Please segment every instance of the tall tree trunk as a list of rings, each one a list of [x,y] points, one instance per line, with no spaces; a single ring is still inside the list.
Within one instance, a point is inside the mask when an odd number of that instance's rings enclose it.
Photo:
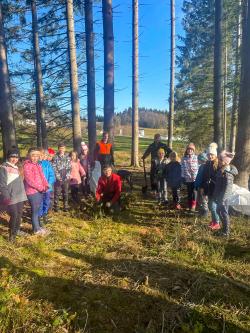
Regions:
[[[237,127],[238,114],[239,100],[239,90],[240,64],[239,62],[240,58],[241,36],[241,23],[242,25],[241,18],[242,20],[241,11],[241,0],[239,0],[239,10],[237,26],[237,32],[235,60],[235,77],[234,81],[233,98],[232,110],[231,119],[231,123],[230,144],[230,151],[235,152],[236,137]]]
[[[76,56],[75,36],[74,25],[73,2],[73,0],[66,0],[66,7],[67,23],[68,45],[70,74],[71,99],[72,114],[73,136],[73,145],[75,150],[79,152],[81,140],[81,129],[80,106],[79,102],[78,81],[77,63]]]
[[[15,127],[13,113],[11,92],[10,85],[9,74],[7,60],[7,54],[5,40],[4,25],[3,18],[2,5],[0,2],[0,116],[2,136],[3,148],[4,157],[8,151],[12,146],[16,146],[16,140]]]
[[[88,114],[88,140],[91,159],[93,155],[96,142],[96,110],[95,87],[95,73],[94,50],[94,43],[93,20],[93,0],[85,0],[85,7],[84,5],[85,13],[85,27],[86,49],[87,71],[87,92]]]
[[[169,104],[168,135],[168,144],[171,149],[172,147],[173,139],[174,119],[174,94],[175,74],[175,0],[171,0],[171,57],[170,78],[170,93]]]
[[[132,31],[132,144],[131,165],[137,167],[139,166],[139,120],[138,99],[138,86],[139,74],[138,69],[139,61],[138,57],[139,51],[139,44],[138,21],[138,0],[133,0],[133,11],[132,16],[133,14]]]
[[[218,145],[219,150],[221,150],[223,145],[222,138],[222,120],[223,98],[223,54],[222,31],[223,9],[223,0],[215,0],[215,33],[214,56],[214,140]]]
[[[240,96],[239,105],[238,126],[238,130],[236,142],[236,156],[234,162],[238,169],[239,173],[237,179],[237,183],[241,186],[248,188],[248,183],[250,171],[250,0],[243,0],[243,25],[242,38],[241,67],[241,75]]]
[[[104,52],[104,130],[109,132],[111,140],[112,142],[114,135],[114,46],[113,25],[113,21],[112,0],[102,0],[103,25]]]
[[[38,32],[37,12],[36,5],[36,0],[31,0],[32,22],[33,47],[34,61],[34,72],[36,92],[36,106],[37,128],[37,143],[38,147],[48,148],[47,132],[45,118],[46,109],[45,105],[43,88],[42,77],[42,73],[40,57],[39,37]]]
[[[225,48],[224,53],[225,57],[224,70],[224,76],[223,95],[223,149],[226,150],[227,146],[227,85],[228,69],[227,71],[228,63],[228,54],[227,41],[227,22],[225,22]]]

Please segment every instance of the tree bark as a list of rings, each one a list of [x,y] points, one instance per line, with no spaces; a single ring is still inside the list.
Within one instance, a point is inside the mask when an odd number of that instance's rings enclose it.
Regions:
[[[168,128],[168,144],[171,149],[172,147],[173,139],[174,119],[174,95],[175,75],[175,0],[171,0],[171,55],[170,76],[170,90],[169,107]]]
[[[0,116],[2,136],[3,149],[4,157],[6,157],[7,152],[12,146],[16,146],[16,137],[14,120],[13,111],[11,91],[10,84],[9,73],[7,61],[7,54],[5,40],[4,25],[3,18],[2,5],[0,2]]]
[[[228,70],[227,71],[228,63],[228,54],[227,41],[227,22],[226,22],[225,23],[225,45],[224,54],[225,58],[224,69],[224,76],[223,95],[223,149],[226,150],[227,148],[227,88]],[[225,22],[226,20],[226,18],[225,17]]]
[[[37,129],[37,143],[38,147],[48,148],[47,132],[46,125],[45,117],[46,109],[45,105],[43,88],[42,77],[42,73],[40,55],[39,37],[38,32],[37,12],[36,5],[36,0],[31,0],[32,22],[33,47],[34,61],[34,73],[36,93],[36,107]]]
[[[239,10],[237,26],[237,32],[235,62],[235,76],[233,94],[233,102],[232,106],[231,123],[230,144],[230,151],[235,152],[236,139],[237,127],[238,114],[239,102],[239,84],[240,68],[240,64],[239,62],[240,58],[241,36],[241,23],[242,25],[241,18],[242,20],[241,11],[241,0],[239,0]]]
[[[139,57],[138,59],[139,51],[139,44],[138,21],[138,0],[133,0],[133,9],[132,16],[133,14],[132,31],[132,143],[131,166],[138,167],[139,165],[139,119],[138,100],[139,90],[138,92],[139,70]]]
[[[237,179],[237,183],[241,186],[248,188],[248,183],[250,171],[250,0],[243,0],[243,23],[242,40],[241,63],[241,75],[240,96],[239,105],[238,126],[238,130],[236,142],[236,156],[234,162],[238,169],[239,173]]]
[[[223,54],[222,31],[223,9],[223,0],[215,0],[215,33],[214,56],[214,140],[218,145],[218,149],[221,150],[223,145],[222,138],[222,120],[223,98]]]
[[[96,110],[95,87],[95,73],[94,50],[94,43],[93,20],[93,0],[85,0],[85,7],[84,5],[85,13],[85,28],[86,50],[87,72],[87,97],[88,119],[88,135],[89,151],[92,160],[96,142]]]
[[[102,0],[103,25],[104,52],[104,130],[109,132],[110,139],[113,141],[114,135],[114,46],[113,23],[112,0]]]
[[[70,76],[71,98],[72,115],[73,135],[73,146],[76,151],[79,151],[82,137],[81,134],[81,129],[80,106],[79,102],[78,81],[78,75],[76,55],[75,37],[74,24],[73,0],[66,0],[66,4],[67,26],[68,44],[69,60]]]

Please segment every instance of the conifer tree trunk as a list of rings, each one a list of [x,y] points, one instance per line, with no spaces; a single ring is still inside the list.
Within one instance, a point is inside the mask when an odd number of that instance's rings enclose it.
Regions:
[[[221,150],[223,145],[222,138],[222,121],[223,99],[223,54],[222,31],[223,9],[223,0],[215,0],[215,33],[214,56],[214,140],[218,145],[219,150]]]
[[[103,27],[104,51],[104,130],[109,132],[111,141],[113,141],[114,133],[114,46],[113,25],[113,21],[112,0],[102,0]]]
[[[45,105],[43,88],[42,77],[42,73],[40,57],[39,37],[38,32],[37,12],[36,5],[36,0],[31,0],[32,22],[33,47],[34,61],[34,73],[36,92],[36,107],[37,129],[37,143],[38,147],[48,148],[47,132],[46,125],[45,117],[46,109]]]
[[[171,48],[170,75],[170,90],[169,107],[168,128],[168,144],[171,149],[172,147],[173,138],[174,120],[174,92],[175,72],[175,0],[171,0]]]
[[[240,95],[239,106],[238,125],[238,129],[236,143],[236,154],[235,158],[234,163],[237,167],[239,172],[237,179],[238,184],[243,187],[248,188],[248,183],[250,171],[250,0],[245,0],[242,2],[243,6],[243,22],[242,41],[241,64],[241,76]]]
[[[73,135],[73,145],[75,150],[79,152],[81,140],[81,130],[80,107],[79,101],[78,82],[78,75],[76,55],[75,37],[74,24],[73,0],[66,0],[66,4],[67,26],[68,44],[69,60],[70,76],[71,98],[72,115]]]
[[[94,50],[94,43],[93,20],[93,0],[85,0],[84,6],[85,12],[85,26],[86,50],[87,72],[87,92],[88,114],[88,140],[91,159],[93,156],[94,150],[96,142],[96,110],[95,87],[95,73]]]
[[[132,14],[133,15],[132,30],[132,147],[131,162],[131,166],[139,167],[139,118],[138,101],[138,97],[139,91],[138,93],[139,69],[139,61],[138,57],[139,51],[139,43],[138,22],[138,0],[132,0],[133,7]]]
[[[227,36],[227,24],[226,22],[225,35],[225,48],[224,53],[225,57],[224,70],[224,76],[223,95],[223,149],[226,150],[227,148],[227,88],[228,72],[227,67],[228,69],[228,59]]]
[[[0,2],[0,116],[2,137],[3,147],[3,152],[5,157],[7,152],[12,146],[16,146],[16,137],[14,120],[13,113],[11,91],[10,86],[9,73],[7,61],[7,54],[5,40],[4,25],[3,18],[2,5]]]
[[[238,90],[240,71],[240,64],[239,62],[240,58],[241,36],[241,23],[242,25],[241,18],[241,0],[239,0],[239,10],[237,26],[236,50],[235,59],[235,76],[233,94],[233,102],[232,106],[231,123],[230,144],[230,151],[235,152],[236,137],[237,127],[238,114],[239,100],[239,88]]]

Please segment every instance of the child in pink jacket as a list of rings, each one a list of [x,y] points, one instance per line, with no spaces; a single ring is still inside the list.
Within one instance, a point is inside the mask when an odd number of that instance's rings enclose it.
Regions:
[[[31,206],[32,218],[32,225],[34,234],[43,235],[48,232],[43,228],[41,226],[39,219],[39,212],[44,193],[49,189],[49,185],[43,173],[41,165],[39,164],[40,152],[37,148],[30,148],[28,152],[27,160],[25,161],[23,166],[24,174],[24,184],[26,193]]]
[[[71,166],[70,183],[71,193],[73,201],[78,202],[78,193],[81,182],[82,177],[86,176],[86,173],[79,160],[77,152],[73,151],[72,151],[70,155],[71,161]]]

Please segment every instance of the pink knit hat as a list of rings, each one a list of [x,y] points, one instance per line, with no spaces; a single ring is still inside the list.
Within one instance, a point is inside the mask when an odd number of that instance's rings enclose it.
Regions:
[[[85,142],[81,142],[81,148],[84,150],[88,150],[88,147],[86,143]]]
[[[229,165],[234,157],[235,154],[230,152],[228,152],[225,150],[221,152],[219,156],[220,160],[224,162],[225,164]]]

